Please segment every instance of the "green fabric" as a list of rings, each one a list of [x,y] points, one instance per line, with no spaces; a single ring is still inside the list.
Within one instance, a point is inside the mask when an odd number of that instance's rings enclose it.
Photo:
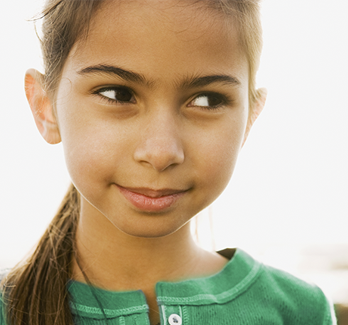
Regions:
[[[167,282],[159,282],[156,286],[157,299],[161,316],[161,324],[171,325],[168,319],[170,315],[176,314],[181,317],[183,325],[194,324],[201,325],[220,324],[270,325],[274,324],[299,325],[327,325],[336,324],[332,306],[328,302],[322,291],[317,287],[298,279],[287,273],[262,264],[256,261],[243,251],[227,249],[218,253],[231,259],[222,271],[212,276],[173,283]],[[105,317],[108,325],[135,325],[150,324],[147,313],[148,309],[143,291],[113,292],[91,287],[82,283],[71,281],[68,285],[68,289],[71,295],[71,308],[76,324],[87,325],[97,325],[106,324]],[[104,314],[100,308],[99,302],[103,306]],[[2,319],[0,325],[5,325]]]

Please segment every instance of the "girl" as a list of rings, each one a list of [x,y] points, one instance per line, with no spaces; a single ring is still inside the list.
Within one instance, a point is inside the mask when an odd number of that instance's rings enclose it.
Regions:
[[[3,281],[0,324],[31,324],[270,324],[332,324],[334,320],[330,307],[320,289],[302,282],[286,273],[260,264],[241,250],[228,249],[218,252],[207,252],[196,245],[191,236],[189,222],[191,218],[214,201],[227,185],[233,171],[238,154],[265,103],[266,91],[255,89],[255,78],[261,51],[261,30],[257,0],[122,0],[49,0],[44,10],[42,47],[45,67],[45,76],[34,70],[28,70],[25,79],[26,94],[38,129],[48,144],[63,143],[66,161],[73,182],[58,212],[32,255],[26,262],[12,270]]]

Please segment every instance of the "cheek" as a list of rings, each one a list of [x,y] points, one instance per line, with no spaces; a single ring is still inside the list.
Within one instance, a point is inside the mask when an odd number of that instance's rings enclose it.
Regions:
[[[93,135],[86,133],[89,135],[82,137],[78,134],[71,134],[68,136],[62,137],[64,145],[64,149],[66,164],[71,178],[76,187],[79,188],[82,193],[86,190],[89,192],[98,188],[94,186],[98,180],[107,182],[108,176],[107,171],[111,162],[105,159],[108,155],[110,160],[112,160],[111,156],[106,154],[106,149],[109,145],[104,142],[98,141],[98,134],[94,134]]]
[[[245,124],[243,120],[242,123],[232,124],[222,126],[214,132],[209,133],[205,139],[207,141],[202,141],[194,147],[199,148],[199,161],[195,162],[200,166],[200,175],[202,188],[203,187],[210,190],[215,199],[226,187],[230,179],[234,169],[242,143]]]
[[[96,183],[108,185],[112,178],[113,172],[117,171],[125,158],[127,150],[130,146],[130,138],[126,142],[120,129],[112,125],[110,121],[106,121],[86,113],[82,109],[78,110],[75,105],[75,109],[66,109],[70,112],[66,114],[62,113],[60,117],[61,122],[61,134],[67,167],[73,183],[78,187],[93,190],[97,189]]]
[[[206,159],[205,172],[207,176],[208,174],[207,181],[211,184],[215,184],[219,187],[223,187],[224,188],[227,184],[231,176],[238,156],[239,150],[238,142],[234,141],[234,139],[230,139],[218,143],[210,147],[209,148],[210,154],[209,159]]]

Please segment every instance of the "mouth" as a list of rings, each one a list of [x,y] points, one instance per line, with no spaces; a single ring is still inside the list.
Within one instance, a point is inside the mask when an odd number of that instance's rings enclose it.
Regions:
[[[185,195],[188,190],[174,189],[160,189],[158,190],[146,188],[128,188],[117,185],[118,188],[125,198],[134,206],[138,209],[145,211],[152,212],[158,212],[167,209]]]
[[[136,188],[122,187],[118,185],[118,187],[125,189],[131,192],[139,194],[152,198],[160,198],[160,197],[172,195],[188,191],[186,190],[166,189],[157,190],[146,188]]]

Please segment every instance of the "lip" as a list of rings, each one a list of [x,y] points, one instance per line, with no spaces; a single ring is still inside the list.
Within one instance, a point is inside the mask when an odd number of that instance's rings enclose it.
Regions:
[[[180,199],[188,190],[165,189],[157,190],[146,188],[127,188],[117,185],[117,186],[121,193],[129,202],[137,208],[144,211],[152,212],[156,212],[164,210],[168,208]]]

